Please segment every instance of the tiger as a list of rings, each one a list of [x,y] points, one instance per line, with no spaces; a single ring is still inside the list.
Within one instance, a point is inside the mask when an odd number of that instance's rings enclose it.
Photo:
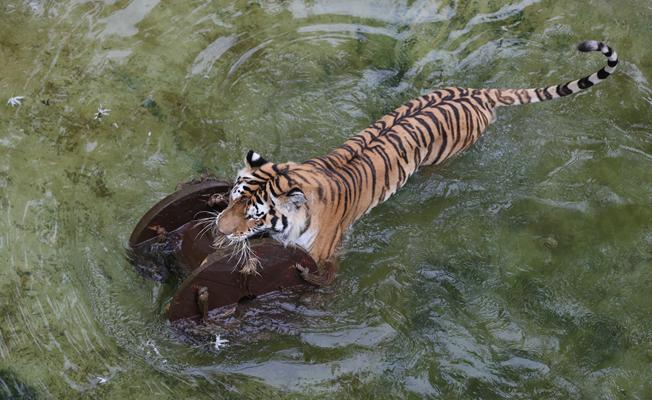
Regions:
[[[214,224],[218,232],[233,243],[241,243],[256,235],[266,234],[285,245],[294,245],[306,250],[319,266],[318,272],[312,273],[300,264],[295,266],[305,281],[318,286],[330,285],[334,280],[337,270],[336,255],[345,233],[354,222],[396,192],[422,166],[440,164],[470,147],[496,118],[497,107],[541,102],[572,95],[603,81],[613,73],[618,63],[617,53],[604,42],[589,40],[578,44],[577,49],[582,52],[600,51],[607,59],[607,65],[591,75],[559,85],[526,89],[471,88],[449,87],[435,90],[410,101],[385,115],[329,153],[300,163],[291,162],[277,163],[270,162],[251,149],[246,154],[243,168],[238,172],[225,209],[215,219]],[[239,271],[246,274],[256,273],[256,265]]]

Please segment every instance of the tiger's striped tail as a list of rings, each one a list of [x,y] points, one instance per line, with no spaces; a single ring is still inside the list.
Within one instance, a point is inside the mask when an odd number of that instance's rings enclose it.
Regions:
[[[618,62],[618,57],[616,52],[605,43],[593,40],[589,40],[580,43],[577,48],[580,52],[601,51],[607,58],[607,65],[595,73],[577,80],[571,81],[564,84],[542,88],[520,89],[490,89],[490,93],[496,102],[496,106],[516,105],[546,101],[574,94],[579,92],[601,82],[610,76],[614,72]]]

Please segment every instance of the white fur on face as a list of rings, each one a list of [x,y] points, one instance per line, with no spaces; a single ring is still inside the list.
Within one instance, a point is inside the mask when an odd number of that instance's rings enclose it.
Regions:
[[[235,201],[236,200],[237,200],[242,196],[243,190],[242,191],[243,184],[239,184],[241,185],[234,186],[232,189],[231,194],[231,199]]]
[[[264,220],[264,224],[248,231],[244,236],[230,238],[234,240],[243,240],[248,237],[267,230],[272,237],[285,245],[295,244],[307,250],[311,247],[317,235],[317,231],[313,229],[306,230],[306,224],[310,219],[308,215],[309,211],[304,205],[306,201],[305,195],[301,192],[296,192],[277,197],[268,192],[267,201],[257,202],[252,198],[242,217],[257,220]],[[246,191],[244,187],[261,186],[260,180],[253,176],[251,168],[245,167],[238,172],[238,176],[231,191],[232,202],[241,199]],[[261,159],[260,155],[256,153],[251,155],[251,162]],[[268,214],[273,207],[276,212],[274,218]],[[255,196],[260,200],[262,196]],[[284,221],[288,224],[284,227]]]
[[[259,219],[265,216],[269,211],[269,207],[267,203],[260,204],[255,202],[251,202],[253,203],[248,207],[247,211],[247,215],[250,217],[255,219]]]
[[[248,168],[243,168],[238,172],[236,180],[232,188],[231,193],[231,199],[236,200],[240,198],[244,192],[244,188],[247,184],[248,179],[254,179]]]

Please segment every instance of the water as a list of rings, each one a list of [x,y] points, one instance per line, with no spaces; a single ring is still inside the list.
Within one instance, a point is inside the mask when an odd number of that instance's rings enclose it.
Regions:
[[[345,398],[652,398],[652,95],[651,8],[648,1],[609,2],[513,1],[466,2],[320,1],[251,2],[127,0],[83,1],[33,1],[0,3],[0,377],[0,398],[15,396],[43,398],[250,398],[323,396]],[[501,110],[498,120],[472,149],[441,167],[422,169],[402,191],[361,220],[348,235],[339,258],[340,273],[333,287],[253,303],[241,325],[224,334],[231,346],[216,353],[180,340],[167,326],[162,309],[171,289],[140,278],[123,256],[128,235],[142,213],[181,182],[207,171],[231,178],[250,147],[274,161],[301,160],[324,153],[399,104],[433,88],[449,85],[476,87],[527,87],[558,83],[596,70],[606,61],[597,54],[579,54],[572,46],[584,39],[607,39],[623,60],[616,75],[587,93],[555,102]],[[26,96],[21,106],[13,108],[4,103],[12,96]],[[99,105],[112,111],[102,119],[93,119]]]

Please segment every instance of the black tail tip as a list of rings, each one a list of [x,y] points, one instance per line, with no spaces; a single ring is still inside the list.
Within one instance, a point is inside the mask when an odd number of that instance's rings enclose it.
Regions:
[[[584,41],[578,44],[577,49],[582,52],[587,52],[600,50],[602,43],[598,41],[592,40],[587,40],[589,41]]]

